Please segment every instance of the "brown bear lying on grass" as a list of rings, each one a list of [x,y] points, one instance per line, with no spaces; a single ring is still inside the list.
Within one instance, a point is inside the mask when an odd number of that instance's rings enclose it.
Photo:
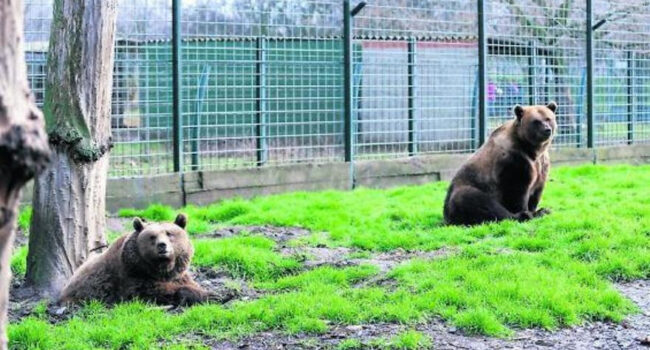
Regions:
[[[189,264],[193,254],[193,248],[185,230],[187,219],[185,215],[179,214],[173,223],[145,223],[138,218],[133,221],[134,232],[122,236],[113,243],[106,252],[87,261],[79,267],[63,290],[60,298],[61,302],[76,302],[86,300],[98,300],[110,303],[136,298],[161,304],[186,305],[207,301],[212,295],[203,290],[188,273]]]
[[[444,215],[446,223],[458,225],[471,225],[508,219],[524,221],[550,213],[545,209],[537,209],[547,178],[550,166],[548,151],[556,128],[556,102],[551,102],[545,106],[515,106],[514,113],[516,118],[506,123],[495,130],[484,145],[477,150],[459,170],[451,182],[444,205]]]

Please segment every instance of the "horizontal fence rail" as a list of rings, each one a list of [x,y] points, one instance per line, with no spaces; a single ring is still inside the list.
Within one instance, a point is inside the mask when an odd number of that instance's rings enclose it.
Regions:
[[[304,164],[337,163],[409,157],[434,154],[460,154],[474,151],[491,131],[511,117],[514,104],[544,104],[553,99],[559,103],[556,148],[583,148],[650,143],[650,9],[645,1],[569,0],[510,1],[500,0],[399,1],[383,0],[363,2],[354,0],[260,1],[119,0],[112,101],[112,130],[115,147],[111,153],[110,178],[120,178]],[[29,80],[39,104],[43,102],[49,32],[52,16],[52,0],[25,0],[25,43]]]

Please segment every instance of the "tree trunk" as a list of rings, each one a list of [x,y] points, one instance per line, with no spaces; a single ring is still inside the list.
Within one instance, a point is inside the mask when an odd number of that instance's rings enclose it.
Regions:
[[[10,263],[20,192],[25,183],[45,167],[49,155],[49,151],[42,114],[36,106],[28,85],[23,47],[23,5],[21,0],[0,1],[0,349],[7,349],[7,342],[5,325],[7,316],[8,296],[11,275]]]
[[[76,268],[91,255],[99,253],[106,244],[105,231],[105,195],[108,160],[107,153],[111,146],[110,127],[110,113],[116,4],[116,0],[55,0],[48,58],[48,66],[44,110],[48,134],[54,150],[53,163],[35,182],[32,220],[29,238],[29,250],[27,260],[27,282],[44,294],[55,297]]]

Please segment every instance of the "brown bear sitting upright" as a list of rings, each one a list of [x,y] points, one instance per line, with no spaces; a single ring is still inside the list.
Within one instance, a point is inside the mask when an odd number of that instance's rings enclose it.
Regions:
[[[556,128],[555,112],[558,106],[554,101],[545,106],[514,106],[515,118],[495,130],[484,145],[477,150],[460,169],[454,177],[448,190],[444,206],[444,216],[447,223],[457,225],[472,225],[508,219],[524,221],[550,213],[545,209],[537,209],[547,178],[550,166],[548,150]]]
[[[134,232],[124,235],[111,244],[107,251],[89,260],[79,267],[63,290],[60,299],[63,303],[95,299],[110,303],[137,298],[162,304],[185,305],[206,301],[210,295],[199,286],[187,272],[193,253],[193,248],[185,230],[187,219],[185,215],[179,214],[173,223],[143,223],[138,217],[133,221]]]

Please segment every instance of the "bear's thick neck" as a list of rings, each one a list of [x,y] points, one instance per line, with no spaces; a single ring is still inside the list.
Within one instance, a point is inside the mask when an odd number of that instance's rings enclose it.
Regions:
[[[530,142],[524,138],[520,137],[519,133],[517,129],[518,124],[513,122],[511,130],[511,139],[517,144],[518,148],[522,150],[530,159],[534,161],[538,159],[541,155],[545,153],[547,149],[550,144],[550,140],[544,142],[536,145]]]

